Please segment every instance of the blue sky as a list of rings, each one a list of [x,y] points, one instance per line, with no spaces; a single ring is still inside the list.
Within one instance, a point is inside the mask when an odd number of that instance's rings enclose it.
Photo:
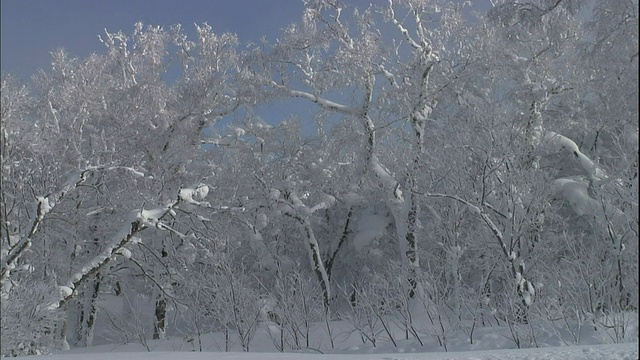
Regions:
[[[50,65],[50,51],[62,46],[77,57],[83,57],[92,52],[101,52],[103,47],[99,42],[97,36],[103,34],[105,28],[112,32],[122,30],[126,33],[131,33],[135,22],[141,21],[145,24],[167,26],[179,23],[188,31],[195,34],[193,24],[208,22],[216,32],[232,32],[238,34],[240,41],[257,40],[263,35],[273,39],[279,34],[281,29],[300,18],[303,8],[302,0],[2,0],[0,4],[1,8],[1,53],[1,70],[23,77],[28,77],[40,68],[48,69]]]

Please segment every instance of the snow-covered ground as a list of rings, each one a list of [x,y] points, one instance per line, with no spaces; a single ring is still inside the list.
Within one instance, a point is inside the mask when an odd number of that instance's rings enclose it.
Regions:
[[[395,345],[380,333],[375,348],[370,341],[365,341],[347,320],[334,320],[330,322],[331,336],[328,335],[326,323],[318,323],[311,326],[309,336],[309,349],[301,351],[289,350],[280,353],[277,348],[279,329],[272,323],[261,322],[250,343],[250,352],[241,352],[242,348],[232,332],[227,344],[223,333],[207,333],[200,336],[170,331],[166,340],[149,340],[141,328],[141,333],[121,333],[122,329],[116,329],[108,325],[105,314],[119,315],[122,306],[120,298],[108,296],[103,300],[96,330],[96,341],[99,345],[86,348],[73,348],[68,351],[46,356],[46,360],[77,360],[84,359],[107,360],[209,360],[213,359],[230,360],[247,360],[252,359],[267,360],[286,359],[315,360],[458,360],[503,359],[507,360],[554,359],[562,360],[593,359],[639,359],[638,342],[638,314],[634,312],[623,313],[611,319],[622,325],[625,333],[615,332],[608,326],[597,327],[584,325],[572,335],[565,331],[548,331],[542,326],[534,330],[528,326],[524,326],[519,330],[522,349],[518,349],[511,330],[507,326],[488,323],[475,329],[472,343],[463,331],[451,331],[446,334],[447,352],[435,337],[425,334],[421,336],[422,345],[415,339],[405,339],[403,331],[394,329]],[[151,308],[151,303],[142,301],[139,306]],[[227,345],[231,352],[223,351]],[[143,323],[151,323],[148,318]],[[580,345],[576,345],[576,335]]]
[[[571,360],[583,359],[587,360],[608,359],[616,359],[635,360],[639,359],[638,343],[628,343],[624,344],[614,344],[525,349],[510,349],[506,350],[436,353],[359,354],[331,354],[287,353],[257,353],[223,352],[121,352],[124,348],[109,349],[104,347],[84,349],[85,353],[69,353],[46,356],[46,360],[79,360],[83,359],[102,360],[207,360],[215,359],[226,360],[248,360],[252,359],[267,360],[292,360],[296,359],[303,360],[432,360],[523,360],[546,359]],[[105,352],[92,352],[100,349]]]
[[[69,351],[48,356],[46,360],[77,360],[84,359],[107,360],[206,360],[216,359],[227,360],[247,360],[252,359],[267,360],[286,359],[315,360],[460,360],[501,359],[508,360],[559,359],[557,360],[639,359],[636,319],[632,319],[627,330],[631,333],[626,343],[616,344],[608,344],[596,338],[598,332],[592,328],[586,329],[581,342],[592,345],[558,346],[559,341],[548,335],[539,334],[539,348],[516,349],[514,342],[510,339],[506,328],[498,327],[481,328],[474,337],[474,344],[470,345],[468,339],[463,335],[456,335],[448,339],[449,351],[445,352],[442,347],[430,339],[424,339],[425,345],[421,346],[414,340],[397,340],[397,346],[393,346],[389,341],[380,341],[375,348],[368,342],[364,344],[356,332],[346,330],[350,326],[342,321],[331,322],[332,328],[336,333],[334,350],[327,349],[327,338],[323,333],[321,326],[315,327],[313,337],[317,350],[278,352],[267,326],[261,326],[251,343],[251,352],[240,352],[238,342],[231,342],[231,352],[224,352],[224,335],[219,333],[203,334],[198,343],[198,338],[173,336],[165,340],[146,340],[144,344],[132,342],[125,345],[119,344],[100,345],[87,348],[76,348]],[[203,351],[199,352],[200,343]]]

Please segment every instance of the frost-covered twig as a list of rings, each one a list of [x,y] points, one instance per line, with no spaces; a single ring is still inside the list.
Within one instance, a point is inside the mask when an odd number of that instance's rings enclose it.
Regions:
[[[534,285],[530,281],[525,278],[523,273],[525,268],[524,261],[518,257],[517,253],[508,248],[503,234],[498,227],[484,211],[481,207],[475,205],[457,196],[445,194],[433,193],[416,193],[427,197],[446,198],[457,201],[465,205],[474,213],[478,215],[491,230],[499,244],[506,259],[511,263],[512,273],[515,279],[516,290],[523,304],[527,307],[531,305],[536,293]]]
[[[596,184],[599,184],[608,178],[605,172],[593,161],[583,153],[579,149],[578,145],[572,140],[562,135],[549,131],[544,136],[544,141],[550,144],[555,145],[570,152],[578,161],[580,165],[589,177],[590,181]]]
[[[45,217],[49,213],[62,201],[66,194],[82,185],[86,181],[88,173],[100,170],[125,170],[135,175],[144,177],[145,174],[133,168],[124,166],[111,166],[102,165],[98,166],[88,166],[71,176],[60,190],[54,193],[44,196],[37,196],[37,202],[36,215],[30,227],[30,231],[8,249],[2,253],[7,255],[2,256],[1,264],[0,287],[4,287],[10,273],[14,268],[17,261],[31,246],[31,242],[34,236],[37,232]]]
[[[61,201],[68,192],[84,183],[88,172],[95,170],[94,166],[83,170],[75,176],[71,177],[67,183],[57,192],[43,197],[41,196],[37,197],[38,202],[36,210],[36,215],[32,223],[29,231],[27,235],[23,237],[8,250],[6,256],[2,257],[0,281],[0,286],[3,288],[11,270],[14,268],[17,261],[31,246],[31,242],[33,237],[37,232],[46,215]]]
[[[160,291],[168,298],[169,298],[177,303],[181,305],[187,305],[184,303],[180,302],[178,298],[173,294],[168,292],[166,288],[161,285],[154,277],[147,273],[147,272],[144,268],[144,267],[139,261],[132,257],[132,258],[128,259],[130,260],[140,269],[144,276],[154,283],[154,284],[158,289]]]
[[[416,192],[417,194],[427,196],[427,197],[446,198],[451,199],[459,202],[465,205],[474,213],[480,216],[480,217],[491,230],[495,237],[498,241],[501,248],[505,256],[509,256],[510,252],[507,246],[502,233],[495,223],[490,219],[486,213],[479,207],[457,196],[445,194],[431,193],[420,193]]]

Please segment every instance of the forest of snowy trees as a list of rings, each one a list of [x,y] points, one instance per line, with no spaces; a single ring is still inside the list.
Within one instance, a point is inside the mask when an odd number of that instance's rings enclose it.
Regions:
[[[108,319],[116,343],[222,331],[248,351],[256,329],[266,324],[280,331],[275,343],[284,351],[309,347],[311,323],[326,324],[327,338],[332,340],[330,321],[347,320],[365,341],[395,340],[388,327],[401,327],[409,339],[435,338],[446,349],[448,333],[464,332],[472,343],[475,328],[507,325],[519,347],[534,346],[536,330],[570,335],[579,345],[581,326],[614,331],[613,341],[625,340],[625,316],[638,317],[638,0],[585,1],[567,0],[496,1],[487,13],[471,14],[460,1],[392,1],[386,6],[357,7],[333,0],[308,0],[303,14],[273,42],[241,43],[234,34],[217,34],[206,24],[197,24],[195,39],[179,25],[168,28],[136,23],[131,33],[108,31],[99,36],[105,51],[79,59],[61,49],[52,51],[52,67],[35,73],[28,82],[2,73],[0,218],[2,355],[25,354],[92,345],[97,317]],[[110,315],[98,305],[107,297],[121,299],[122,312]]]

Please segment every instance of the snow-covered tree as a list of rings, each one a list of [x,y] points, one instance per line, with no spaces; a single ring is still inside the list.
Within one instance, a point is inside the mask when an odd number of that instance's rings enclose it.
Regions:
[[[63,50],[52,51],[52,67],[37,74],[24,85],[11,76],[2,76],[0,224],[2,327],[14,320],[4,310],[35,320],[29,332],[12,337],[2,353],[49,351],[54,337],[78,346],[91,345],[101,295],[118,293],[124,304],[133,292],[145,295],[152,306],[124,306],[122,321],[152,319],[141,334],[160,339],[175,331],[200,336],[203,331],[222,330],[248,351],[255,329],[265,324],[278,336],[280,349],[309,346],[309,321],[345,315],[368,341],[377,341],[391,323],[420,341],[427,332],[445,346],[451,331],[467,331],[471,342],[477,325],[508,324],[520,345],[519,328],[539,324],[556,327],[555,316],[607,327],[612,314],[637,310],[638,228],[638,72],[637,1],[585,2],[565,0],[495,1],[489,10],[472,17],[473,4],[442,1],[392,1],[382,6],[357,7],[331,0],[307,1],[301,19],[284,30],[278,40],[242,47],[235,34],[215,34],[207,24],[195,25],[196,38],[191,40],[180,26],[166,28],[135,23],[132,34],[106,31],[100,38],[105,51],[77,59]],[[271,105],[282,102],[304,109],[269,115],[277,124],[260,119]],[[168,321],[172,312],[193,320],[194,326],[179,329]],[[421,312],[432,324],[421,328],[412,318]],[[323,312],[308,312],[310,304],[322,304]]]

